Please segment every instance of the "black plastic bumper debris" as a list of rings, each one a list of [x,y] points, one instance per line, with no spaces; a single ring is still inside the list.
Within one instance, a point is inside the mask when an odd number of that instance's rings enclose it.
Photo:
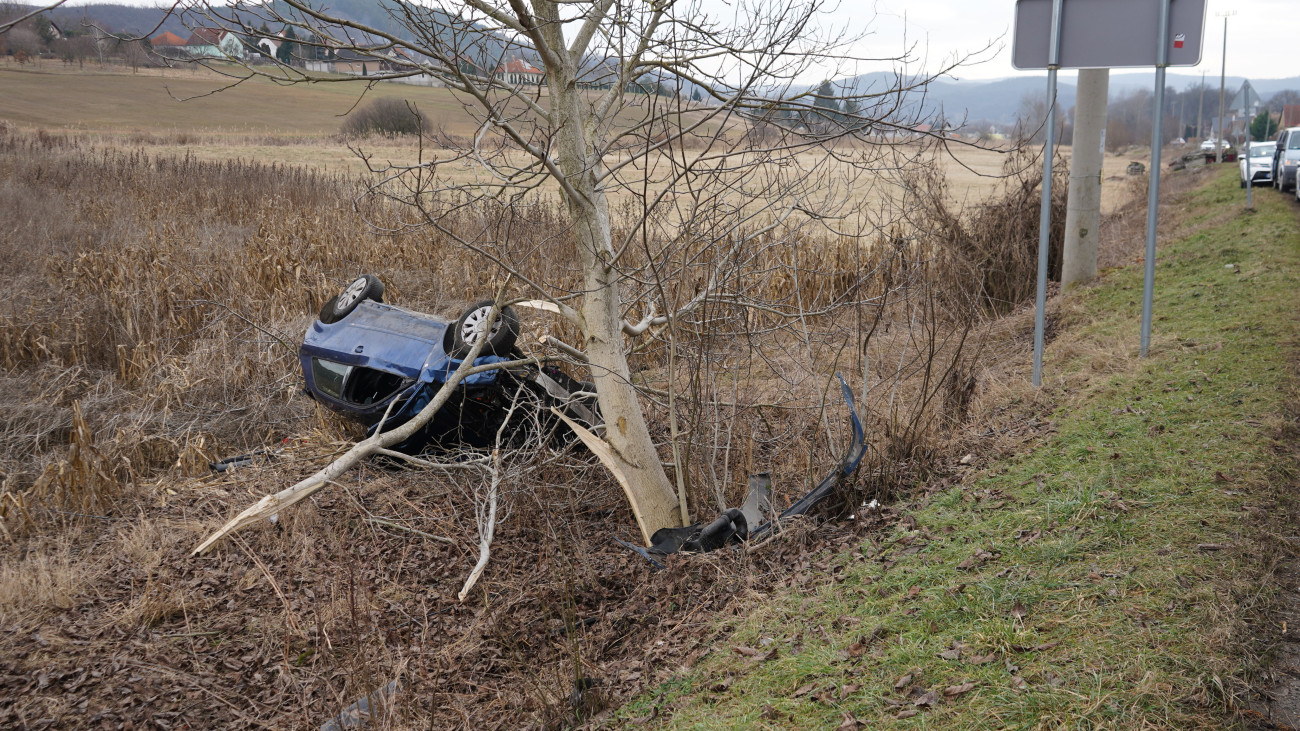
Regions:
[[[839,485],[856,471],[866,450],[864,429],[855,410],[853,392],[841,376],[837,374],[852,423],[853,440],[837,467],[812,489],[773,520],[762,522],[770,507],[771,478],[767,472],[750,475],[750,490],[742,507],[728,509],[713,520],[679,528],[664,528],[653,533],[650,547],[642,547],[614,538],[617,542],[642,556],[657,568],[665,568],[658,558],[678,552],[710,552],[730,543],[756,539],[777,529],[782,520],[807,513],[816,505],[834,492]]]

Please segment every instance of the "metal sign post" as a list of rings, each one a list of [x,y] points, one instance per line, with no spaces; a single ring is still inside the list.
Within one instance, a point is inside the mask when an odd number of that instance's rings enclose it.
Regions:
[[[1170,0],[1160,0],[1157,59],[1155,77],[1152,143],[1148,201],[1144,281],[1140,343],[1140,357],[1146,358],[1149,349],[1153,303],[1157,225],[1158,221],[1158,201],[1161,167],[1163,108],[1165,93],[1166,68],[1168,64],[1168,40]]]
[[[1049,110],[1040,219],[1039,261],[1034,344],[1033,385],[1041,386],[1051,192],[1052,151],[1054,139],[1057,70],[1061,68],[1100,68],[1156,66],[1156,79],[1151,172],[1149,191],[1146,259],[1140,353],[1146,357],[1150,337],[1156,231],[1166,70],[1168,66],[1194,66],[1200,62],[1207,0],[1103,0],[1016,0],[1012,63],[1016,69],[1047,69]]]
[[[1251,156],[1250,151],[1252,135],[1250,129],[1250,120],[1248,118],[1241,148],[1238,153],[1239,167],[1243,163],[1239,162],[1244,151],[1246,172],[1245,172],[1247,195],[1246,204],[1247,210],[1254,210],[1252,197],[1253,185],[1253,172],[1251,168]]]
[[[1053,0],[1048,55],[1048,81],[1047,94],[1048,108],[1045,140],[1040,218],[1033,367],[1032,382],[1035,387],[1041,386],[1042,360],[1044,345],[1046,285],[1047,285],[1053,161],[1054,154],[1057,90],[1057,75],[1059,67],[1059,54],[1063,0]]]

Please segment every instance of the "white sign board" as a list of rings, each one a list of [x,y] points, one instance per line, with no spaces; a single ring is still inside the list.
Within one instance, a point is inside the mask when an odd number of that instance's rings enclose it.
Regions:
[[[1063,0],[1059,58],[1061,68],[1155,67],[1157,63],[1159,0]],[[1012,64],[1016,69],[1045,69],[1048,65],[1048,51],[1051,27],[1052,0],[1016,0]],[[1205,22],[1206,0],[1170,0],[1168,64],[1172,66],[1193,66],[1200,63]]]

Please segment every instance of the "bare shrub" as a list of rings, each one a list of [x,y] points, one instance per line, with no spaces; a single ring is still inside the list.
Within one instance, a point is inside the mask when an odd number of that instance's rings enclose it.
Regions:
[[[385,97],[373,100],[349,114],[340,129],[343,134],[353,136],[378,135],[420,135],[422,130],[430,128],[427,117],[412,105],[403,100],[390,97]]]
[[[11,30],[7,33],[5,39],[7,47],[14,55],[17,62],[21,64],[29,58],[34,58],[38,56],[42,47],[41,40],[34,30],[24,27],[19,27]]]
[[[909,177],[908,186],[919,204],[909,218],[923,241],[924,250],[935,257],[943,278],[949,281],[948,290],[977,298],[989,312],[1003,314],[1034,295],[1037,280],[1039,225],[1041,198],[1041,165],[1027,152],[1020,150],[1008,155],[998,187],[986,200],[963,208],[949,198],[944,173],[938,165],[926,168]],[[1048,280],[1059,282],[1069,167],[1059,156],[1054,164],[1048,263]]]

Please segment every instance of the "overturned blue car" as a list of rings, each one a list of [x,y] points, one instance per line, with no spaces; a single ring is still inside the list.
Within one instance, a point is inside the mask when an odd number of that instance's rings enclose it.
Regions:
[[[369,434],[381,426],[386,431],[405,423],[432,400],[480,338],[487,341],[473,365],[510,362],[524,358],[516,346],[520,322],[511,307],[503,308],[490,329],[486,326],[494,303],[489,300],[472,305],[454,323],[382,302],[385,288],[375,275],[361,275],[339,294],[324,304],[317,319],[309,326],[299,351],[307,394],[327,407],[367,425]],[[554,406],[590,429],[601,425],[592,384],[581,383],[553,365],[536,366],[529,364],[476,373],[463,380],[447,404],[418,432],[395,449],[413,455],[431,446],[480,448],[495,445],[499,433],[504,444],[517,447],[538,439],[566,439],[571,435],[550,410]]]

